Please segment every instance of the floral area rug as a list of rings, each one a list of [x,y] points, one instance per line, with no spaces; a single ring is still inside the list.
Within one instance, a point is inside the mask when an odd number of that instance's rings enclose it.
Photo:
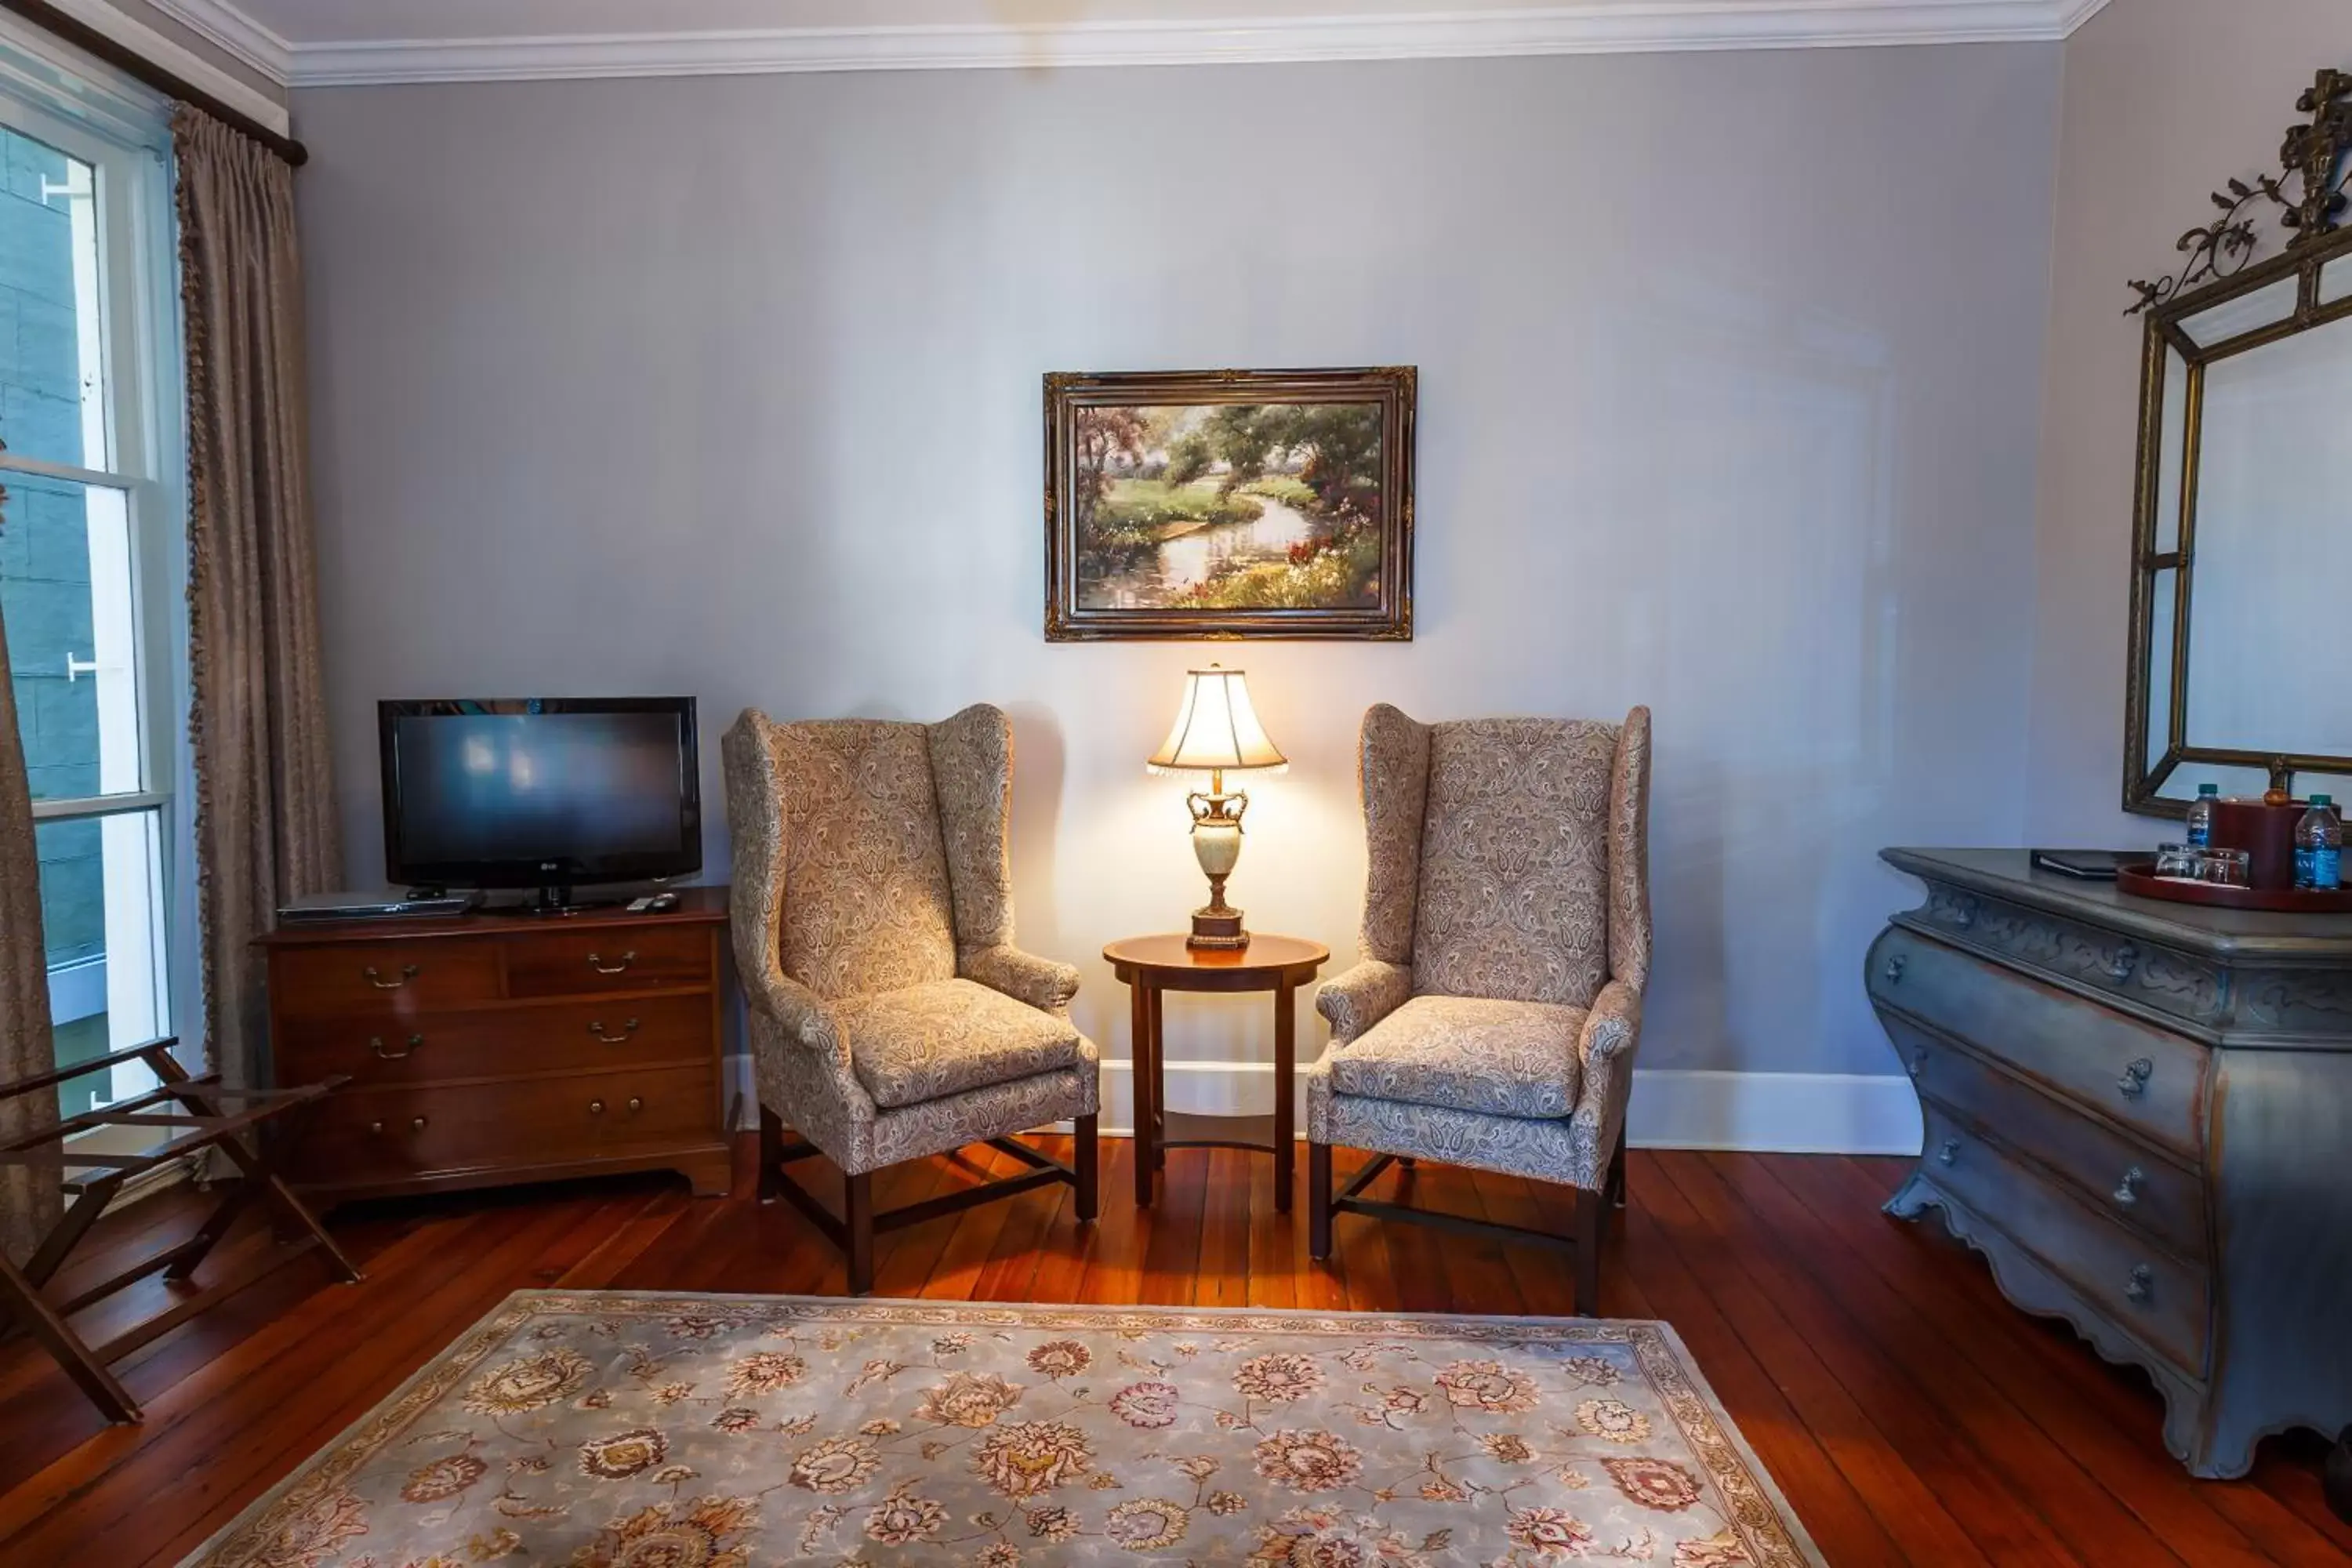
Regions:
[[[446,1568],[482,1563],[590,1568],[744,1568],[778,1563],[963,1564],[990,1568],[1073,1563],[1232,1563],[1250,1568],[1435,1568],[1454,1564],[1642,1563],[1669,1568],[1821,1568],[1821,1557],[1664,1323],[522,1291],[191,1557],[184,1568]]]

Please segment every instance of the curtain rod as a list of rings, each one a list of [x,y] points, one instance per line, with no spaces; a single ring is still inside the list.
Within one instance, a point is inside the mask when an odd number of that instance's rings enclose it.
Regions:
[[[308,161],[308,151],[300,142],[276,132],[46,0],[0,0],[0,9],[17,15],[110,66],[172,98],[191,104],[264,144],[290,165],[299,167]]]

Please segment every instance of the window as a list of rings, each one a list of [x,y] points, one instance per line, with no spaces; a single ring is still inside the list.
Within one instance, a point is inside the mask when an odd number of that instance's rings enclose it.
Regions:
[[[0,611],[34,802],[50,1000],[59,1065],[88,1059],[171,1032],[192,943],[175,935],[193,929],[182,812],[185,700],[184,529],[179,494],[179,353],[162,110],[114,84],[75,76],[14,43],[0,36],[0,480],[8,493],[0,519]],[[145,1068],[135,1066],[64,1086],[60,1107],[68,1116],[152,1087]]]

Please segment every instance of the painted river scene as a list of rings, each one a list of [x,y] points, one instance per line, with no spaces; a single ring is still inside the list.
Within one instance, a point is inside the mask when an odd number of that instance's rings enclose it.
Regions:
[[[1382,413],[1376,403],[1087,406],[1075,411],[1072,459],[1077,601],[1086,609],[1346,609],[1378,605],[1382,549]]]

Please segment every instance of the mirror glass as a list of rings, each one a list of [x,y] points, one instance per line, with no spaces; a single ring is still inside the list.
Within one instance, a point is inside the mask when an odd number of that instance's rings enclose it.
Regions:
[[[2318,299],[2322,304],[2333,303],[2352,296],[2352,255],[2336,259],[2322,269]]]
[[[2210,348],[2253,330],[2283,321],[2293,314],[2297,300],[2297,279],[2290,276],[2181,319],[2179,327],[2200,348]]]
[[[2344,318],[2204,366],[2194,527],[2187,740],[2194,747],[2352,755],[2352,683],[2341,679],[2352,644],[2352,623],[2344,616],[2343,550],[2352,515],[2352,320]]]

